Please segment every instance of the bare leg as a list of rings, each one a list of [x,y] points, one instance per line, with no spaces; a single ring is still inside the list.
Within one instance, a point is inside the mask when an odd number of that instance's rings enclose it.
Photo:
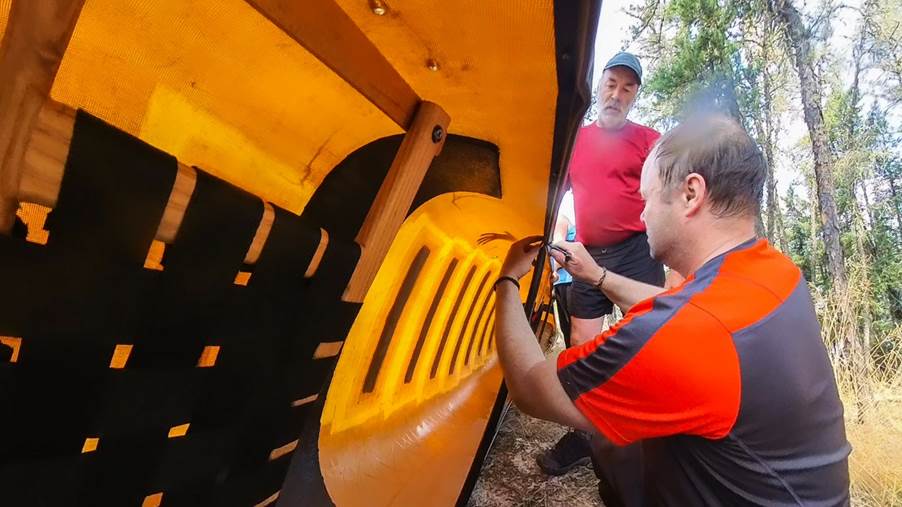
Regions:
[[[604,321],[604,317],[600,317],[591,319],[587,319],[571,317],[571,346],[578,346],[593,339],[602,332]]]

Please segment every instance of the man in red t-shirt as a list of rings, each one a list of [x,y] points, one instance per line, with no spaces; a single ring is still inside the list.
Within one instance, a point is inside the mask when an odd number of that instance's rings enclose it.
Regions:
[[[597,263],[632,279],[657,286],[663,286],[665,279],[663,265],[650,257],[644,224],[639,217],[645,204],[639,192],[641,169],[650,150],[660,136],[657,131],[630,121],[627,117],[634,103],[641,83],[642,69],[639,61],[633,54],[622,52],[614,56],[605,66],[598,90],[599,115],[597,121],[581,128],[577,135],[569,168],[569,180],[573,193],[578,242],[584,244]],[[591,340],[602,331],[605,316],[613,311],[613,303],[591,283],[575,280],[569,291],[569,310],[571,321],[571,342],[575,347]],[[590,454],[587,436],[579,432],[569,432],[551,449],[538,458],[538,464],[548,475],[561,475],[578,465],[588,463]],[[609,450],[619,454],[612,459],[624,462],[623,470],[638,470],[638,450]],[[638,473],[626,478],[626,482],[636,482]],[[623,482],[618,478],[612,478],[613,482]]]
[[[650,150],[660,136],[655,130],[630,121],[627,117],[634,103],[641,82],[642,70],[638,59],[630,53],[620,52],[606,64],[598,90],[599,120],[581,128],[577,135],[569,168],[569,181],[573,192],[578,241],[586,246],[599,263],[637,280],[661,286],[665,283],[663,266],[649,255],[645,225],[640,218],[644,203],[639,191],[641,169]],[[602,330],[604,316],[613,311],[613,304],[591,284],[581,283],[575,287],[570,310],[573,318],[573,343],[580,344],[592,339]]]

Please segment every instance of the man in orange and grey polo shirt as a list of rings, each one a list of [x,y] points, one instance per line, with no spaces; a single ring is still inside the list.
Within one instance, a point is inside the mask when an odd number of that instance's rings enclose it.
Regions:
[[[556,358],[544,359],[522,312],[516,280],[528,271],[542,238],[527,238],[512,245],[496,287],[498,304],[496,330],[501,363],[512,398],[528,414],[590,431],[619,445],[642,441],[645,494],[637,503],[673,505],[843,505],[849,502],[848,456],[850,448],[845,435],[842,406],[805,280],[797,266],[763,240],[755,239],[755,218],[759,212],[765,169],[759,149],[739,125],[726,117],[706,116],[685,123],[663,136],[644,164],[640,188],[646,203],[643,214],[652,256],[688,276],[683,284],[668,291],[627,279],[598,266],[579,243],[560,243],[571,258],[552,252],[573,276],[594,284],[627,313],[622,321],[588,343],[565,350]],[[600,478],[617,464],[595,462]]]

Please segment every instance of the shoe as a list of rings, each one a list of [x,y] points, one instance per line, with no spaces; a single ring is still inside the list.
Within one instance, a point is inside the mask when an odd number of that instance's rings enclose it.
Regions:
[[[537,457],[537,464],[544,473],[551,476],[557,476],[564,475],[575,467],[589,464],[591,452],[588,437],[581,431],[571,431],[566,434],[552,447]]]

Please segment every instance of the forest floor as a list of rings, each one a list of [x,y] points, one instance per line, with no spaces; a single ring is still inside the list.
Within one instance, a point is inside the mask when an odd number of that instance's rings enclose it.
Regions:
[[[562,477],[548,477],[540,470],[536,462],[536,457],[554,444],[565,432],[565,428],[557,424],[533,418],[520,412],[515,406],[511,405],[501,424],[500,428],[470,499],[467,507],[538,507],[543,506],[594,507],[603,505],[599,497],[597,487],[598,481],[590,465],[578,467]],[[548,354],[557,354],[563,347],[559,336],[557,342]]]

